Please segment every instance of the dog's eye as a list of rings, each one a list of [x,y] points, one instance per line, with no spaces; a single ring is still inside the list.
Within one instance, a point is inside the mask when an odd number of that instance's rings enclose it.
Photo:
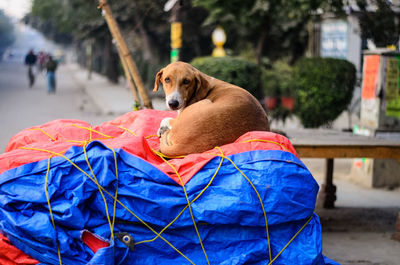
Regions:
[[[183,85],[184,83],[185,85],[190,83],[190,80],[186,79],[184,79],[183,81]]]
[[[170,81],[170,78],[168,77],[163,80],[167,83],[171,82]]]

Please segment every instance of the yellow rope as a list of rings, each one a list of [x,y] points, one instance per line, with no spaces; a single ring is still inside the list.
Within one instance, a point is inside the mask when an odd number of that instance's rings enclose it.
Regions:
[[[182,156],[170,157],[165,155],[160,152],[157,151],[151,148],[152,151],[157,155],[162,158],[164,158],[162,157],[170,159],[179,158],[183,158],[186,156]],[[120,128],[127,131],[132,134],[132,135],[137,136],[134,132],[129,129],[126,128],[121,126],[117,126]],[[159,137],[156,135],[148,135],[150,136],[146,136],[145,139],[148,139],[154,137]]]
[[[92,129],[92,126],[88,127],[85,127],[75,124],[70,125],[79,128],[84,129],[89,131],[89,140],[66,140],[65,142],[79,143],[83,145],[95,140],[104,140],[112,138],[116,138],[115,137],[104,134],[96,130]],[[35,131],[37,131],[36,130],[41,132],[47,136],[53,141],[58,141],[48,133],[41,128],[32,128],[28,130]],[[93,132],[94,132],[101,135],[105,137],[106,138],[97,138],[93,139],[92,136]],[[135,134],[128,129],[121,127],[123,126],[118,126],[121,128],[129,131],[136,136]]]
[[[243,175],[252,187],[256,193],[261,205],[265,221],[268,244],[270,265],[272,264],[299,234],[309,222],[313,218],[311,217],[303,226],[290,240],[272,260],[272,254],[271,250],[269,232],[267,219],[265,209],[263,205],[262,200],[257,190],[254,185],[250,180],[236,165],[233,161],[225,156],[222,151],[220,147],[216,147],[221,153],[221,155],[215,155],[221,157],[220,163],[216,171],[210,181],[204,189],[190,202],[184,208],[170,223],[159,232],[157,236],[152,239],[138,242],[135,245],[154,241],[156,239],[183,214],[183,213],[189,206],[189,210],[191,210],[190,205],[199,198],[210,185],[219,171],[222,164],[224,158],[231,162],[234,167]],[[161,155],[160,157],[175,171],[183,186],[183,183],[176,169],[167,161]],[[204,252],[205,252],[204,248],[201,241],[195,222],[194,221],[194,225]],[[186,198],[188,202],[187,192],[184,188]],[[281,145],[275,142],[269,141],[265,141],[268,142],[277,144],[281,146]],[[195,220],[191,211],[191,216],[193,221]],[[157,152],[153,150],[157,155],[162,153]],[[282,147],[286,149],[283,145]],[[206,257],[208,262],[207,255]]]
[[[94,139],[86,140],[65,140],[65,142],[70,143],[76,143],[83,146],[83,145],[87,145],[89,143],[93,141],[98,141],[110,139],[111,138],[92,138]]]
[[[121,126],[117,126],[120,128],[127,131],[132,134],[132,135],[137,136],[134,132],[129,129],[126,128]]]
[[[93,141],[92,140],[92,126],[90,126],[89,131],[90,131],[89,138],[89,142]]]
[[[269,264],[269,265],[273,263],[281,254],[289,245],[297,236],[305,227],[311,220],[313,217],[312,215],[307,221],[301,228],[289,241],[275,257],[271,261]]]
[[[271,250],[269,232],[267,218],[263,202],[257,190],[253,184],[250,180],[236,165],[232,160],[224,155],[218,155],[226,159],[232,163],[232,164],[241,174],[249,183],[252,187],[256,194],[260,202],[261,207],[263,212],[265,222],[267,238],[268,242],[269,259],[271,260]],[[222,152],[220,148],[219,147],[215,147],[218,149]]]
[[[50,156],[48,160],[48,164],[45,179],[45,193],[49,209],[51,220],[53,227],[56,233],[56,228],[55,224],[51,207],[50,199],[49,197],[47,188],[48,178],[50,167],[50,161],[53,156]],[[62,265],[61,255],[60,250],[58,239],[56,239],[58,256],[60,265]]]
[[[277,142],[268,140],[260,139],[250,139],[252,140],[247,140],[242,142],[242,143],[255,142],[262,142],[271,143],[275,144],[279,146],[285,150],[289,152],[290,152],[285,146]]]
[[[115,150],[113,148],[109,148],[113,153],[115,166],[115,170],[116,180],[117,180],[116,185],[115,198],[117,198],[118,192],[118,184],[119,178],[118,173],[117,160]],[[112,230],[114,229],[116,213],[116,200],[114,200],[113,211],[112,229]]]
[[[180,181],[184,191],[185,197],[188,203],[178,215],[165,227],[158,233],[136,215],[117,199],[118,187],[118,173],[116,156],[115,152],[112,148],[108,148],[113,152],[116,171],[117,185],[115,195],[112,195],[99,184],[87,158],[86,149],[86,145],[89,141],[81,141],[67,140],[67,142],[79,142],[84,145],[84,152],[86,161],[93,176],[92,178],[74,163],[62,154],[48,150],[36,148],[19,147],[22,149],[42,151],[52,154],[49,160],[46,176],[45,189],[49,207],[52,223],[55,230],[55,225],[47,191],[47,181],[50,165],[50,159],[55,155],[63,157],[75,167],[91,179],[98,187],[105,204],[107,218],[109,223],[112,238],[114,238],[113,231],[115,220],[116,203],[118,203],[148,228],[157,235],[153,239],[141,241],[135,244],[139,244],[154,241],[159,237],[192,264],[194,263],[164,238],[160,235],[180,217],[187,208],[189,209],[192,220],[204,254],[208,264],[210,264],[194,219],[193,213],[190,205],[197,200],[209,187],[218,173],[222,165],[223,159],[227,159],[246,179],[256,193],[261,205],[263,212],[265,221],[268,244],[270,264],[274,262],[311,220],[312,216],[308,220],[303,226],[291,239],[273,259],[271,257],[271,248],[266,213],[260,196],[256,188],[250,180],[236,165],[232,160],[225,156],[220,148],[216,147],[221,153],[215,155],[221,157],[220,163],[212,178],[202,191],[190,202],[183,182],[178,172],[173,165],[168,162],[165,158],[182,158],[186,156],[168,157],[159,152],[152,149],[151,150],[173,169]],[[114,199],[114,203],[113,218],[112,223],[110,220],[106,200],[102,191]],[[92,129],[92,127],[89,128],[73,124],[74,127],[85,129],[90,131],[90,138],[89,142],[92,141],[92,131],[106,137],[105,139],[114,138]],[[260,139],[253,139],[251,140],[243,141],[243,143],[259,141],[276,144],[287,151],[289,151],[285,146],[279,143],[272,141]],[[40,128],[33,128],[30,130],[39,130],[54,141],[56,141],[53,137]],[[136,134],[130,130],[121,126],[118,127],[136,136]],[[60,264],[62,264],[58,240],[57,245]],[[158,135],[150,135],[144,138],[147,139]]]
[[[111,237],[114,241],[113,227],[113,225],[111,222],[108,210],[107,203],[107,202],[101,189],[101,185],[99,184],[95,174],[94,173],[87,156],[86,147],[85,145],[83,148],[85,159],[89,168],[90,172],[92,173],[93,179],[98,188],[104,203],[106,214],[107,219],[109,224]]]
[[[178,215],[165,227],[159,232],[157,236],[152,239],[148,240],[145,240],[135,243],[135,245],[151,242],[155,240],[168,228],[178,219],[189,206],[190,205],[186,205]],[[221,160],[219,165],[216,171],[212,177],[209,182],[205,187],[190,203],[191,204],[195,202],[209,187],[212,183],[215,177],[218,173],[221,167],[223,162],[223,158],[221,156]]]
[[[77,143],[81,145],[85,145],[89,143],[89,141],[85,140],[66,140],[66,142],[73,143]]]
[[[311,216],[308,220],[302,227],[289,241],[276,256],[272,260],[271,253],[270,240],[269,235],[267,219],[265,210],[263,205],[262,200],[258,192],[253,184],[250,180],[235,164],[231,159],[223,155],[218,155],[226,159],[231,162],[234,167],[243,175],[253,188],[256,193],[261,205],[263,212],[265,220],[268,243],[269,253],[269,258],[270,262],[269,265],[273,263],[281,254],[290,244],[298,235],[311,220],[313,216]],[[264,140],[267,142],[275,143],[276,144],[281,145],[275,142]],[[263,140],[255,140],[258,141],[265,141]],[[219,149],[221,148],[217,147],[215,148]],[[287,150],[285,147],[284,148]]]
[[[130,133],[135,136],[137,136],[136,133],[135,133],[131,130],[122,126],[118,126],[119,128],[129,132]],[[149,135],[144,138],[147,139],[154,137],[158,137],[158,135]]]
[[[201,237],[197,228],[196,221],[195,221],[191,207],[191,204],[189,200],[185,186],[177,170],[162,156],[161,157],[165,163],[166,163],[173,169],[175,173],[178,177],[181,183],[185,195],[186,201],[187,199],[188,206],[193,223],[194,227],[200,242],[200,244],[206,259],[208,265],[210,264],[204,247],[202,241]]]
[[[62,157],[65,159],[72,165],[84,174],[91,180],[95,183],[94,179],[78,166],[68,158],[65,155],[48,150],[44,149],[35,148],[29,147],[20,147],[20,149],[31,150],[33,150],[45,152],[58,156]],[[133,212],[114,196],[101,186],[100,187],[103,192],[104,192],[113,199],[126,210],[133,216],[137,219],[151,231],[155,234],[158,235],[158,233],[149,225]],[[159,237],[178,253],[192,264],[194,265],[194,263],[186,256],[170,243],[170,242],[160,235],[159,236]]]
[[[56,139],[42,129],[40,128],[32,128],[28,130],[34,131],[37,130],[42,132],[44,134],[50,138],[54,141],[56,141]]]
[[[90,127],[88,127],[80,126],[76,124],[72,124],[71,126],[72,126],[83,129],[88,130],[91,132],[94,132],[107,138],[107,139],[114,138],[115,138],[115,137],[104,134],[98,131],[93,129]]]
[[[174,156],[176,157],[167,156],[163,154],[162,153],[155,150],[151,148],[152,151],[161,158],[165,161],[164,158],[171,159],[176,159],[183,158],[186,156]]]

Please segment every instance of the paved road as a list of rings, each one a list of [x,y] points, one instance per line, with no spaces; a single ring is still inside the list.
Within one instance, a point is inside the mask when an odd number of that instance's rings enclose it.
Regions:
[[[57,119],[78,119],[86,121],[96,125],[115,117],[112,115],[104,115],[87,95],[82,88],[82,84],[75,79],[69,67],[61,64],[56,72],[57,86],[56,94],[52,95],[47,94],[47,87],[45,73],[40,73],[36,72],[36,81],[31,89],[28,85],[27,70],[23,63],[24,57],[28,50],[33,48],[36,53],[40,50],[56,54],[61,48],[45,39],[41,34],[30,28],[23,25],[16,25],[17,33],[17,40],[9,49],[0,63],[0,151],[2,153],[10,138],[16,133],[23,129]]]
[[[78,119],[86,121],[96,125],[106,121],[112,119],[113,115],[102,115],[98,108],[94,105],[84,92],[80,86],[72,77],[67,67],[61,65],[57,71],[57,87],[56,94],[47,95],[47,91],[45,73],[38,73],[36,76],[36,81],[33,87],[29,88],[25,65],[19,62],[0,62],[0,122],[1,126],[0,135],[0,150],[3,151],[10,137],[24,128],[42,124],[49,121],[57,119]]]

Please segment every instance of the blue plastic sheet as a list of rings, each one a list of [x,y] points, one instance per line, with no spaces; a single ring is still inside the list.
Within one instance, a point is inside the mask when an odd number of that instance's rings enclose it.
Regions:
[[[112,151],[99,142],[91,142],[86,149],[88,162],[81,147],[72,147],[65,155],[78,167],[92,177],[89,163],[99,184],[110,194],[103,192],[111,222],[114,216],[114,201],[113,197],[118,187],[115,217],[114,233],[129,232],[137,242],[151,240],[136,245],[133,251],[117,240],[112,239],[104,201],[97,185],[86,175],[63,157],[52,157],[46,182],[56,229],[54,230],[45,193],[45,186],[48,160],[27,164],[0,174],[0,229],[15,246],[44,264],[58,264],[57,241],[59,245],[63,264],[208,264],[195,230],[189,209],[185,210],[157,239],[153,240],[156,235],[141,220],[158,233],[177,217],[187,205],[183,188],[164,173],[149,163],[120,149],[115,149],[116,161]],[[190,202],[203,192],[191,205],[194,218],[210,264],[266,264],[270,263],[269,243],[274,264],[338,264],[322,256],[321,225],[314,209],[318,186],[311,174],[299,159],[289,152],[273,150],[256,150],[228,156],[250,181],[245,178],[228,159],[216,157],[203,167],[185,186]],[[94,253],[82,242],[81,235],[85,229],[109,241],[111,245]],[[258,192],[267,215],[269,242],[267,235],[263,211],[258,197],[250,182]],[[222,159],[222,167],[218,167]],[[127,209],[137,216],[132,215]]]

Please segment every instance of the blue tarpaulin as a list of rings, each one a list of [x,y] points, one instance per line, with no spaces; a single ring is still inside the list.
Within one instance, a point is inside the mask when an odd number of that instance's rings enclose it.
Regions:
[[[207,264],[237,265],[242,264],[299,264],[338,264],[322,255],[322,238],[320,221],[314,210],[318,186],[312,175],[301,161],[293,153],[283,150],[251,150],[219,156],[219,150],[183,186],[153,164],[120,148],[111,149],[100,141],[92,141],[86,147],[78,146],[70,147],[64,156],[58,155],[9,169],[0,175],[0,232],[8,238],[13,245],[43,264],[60,264],[60,255],[62,264]],[[86,230],[109,245],[94,252],[84,241],[82,236]],[[117,238],[118,233],[126,233],[134,239],[135,243],[133,251]],[[275,144],[280,149],[284,149],[282,144]]]
[[[163,240],[159,238],[151,242],[137,244],[134,251],[119,242],[94,254],[81,240],[81,232],[87,230],[105,239],[112,240],[103,199],[96,184],[63,157],[51,158],[47,184],[56,230],[53,229],[46,197],[44,191],[48,160],[28,164],[3,173],[0,178],[0,228],[17,247],[41,262],[52,264],[58,264],[57,243],[58,239],[63,264],[191,264],[207,264],[188,209],[167,229],[162,233],[162,237],[188,258],[186,259]],[[312,217],[304,228],[278,257],[273,264],[325,264],[322,254],[320,219],[313,213],[318,185],[302,162],[289,152],[260,150],[236,154],[229,157],[251,181],[261,197],[267,217],[271,254],[273,259],[306,223]],[[208,259],[211,264],[266,264],[269,260],[267,235],[262,208],[255,192],[250,184],[231,162],[220,157],[216,157],[200,170],[185,186],[190,202],[209,184],[222,158],[222,165],[211,184],[191,206]],[[113,196],[118,185],[117,198],[121,204],[116,204],[114,233],[129,232],[137,242],[151,239],[157,236],[124,208],[122,204],[158,232],[172,221],[187,205],[183,188],[162,172],[148,163],[120,149],[116,150],[118,175],[117,179],[113,152],[99,142],[93,142],[87,148],[88,160],[100,185]],[[86,172],[90,172],[82,147],[73,147],[65,155]],[[105,193],[109,214],[112,219],[114,199]]]

